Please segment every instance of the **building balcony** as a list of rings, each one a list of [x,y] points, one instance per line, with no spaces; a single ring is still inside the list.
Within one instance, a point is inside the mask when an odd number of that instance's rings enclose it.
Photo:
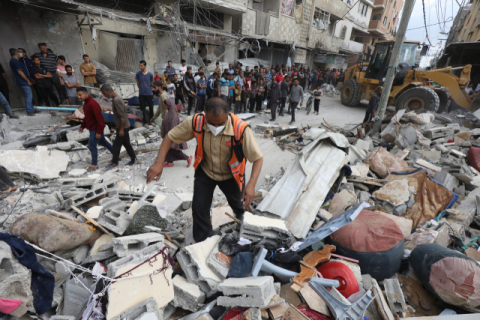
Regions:
[[[200,4],[206,8],[216,11],[231,15],[235,15],[240,14],[247,12],[248,0],[200,0]],[[186,1],[193,4],[195,0],[188,0]]]
[[[343,40],[340,45],[341,50],[350,52],[355,53],[359,53],[363,52],[364,48],[364,47],[363,43],[355,42],[357,41],[347,40]]]

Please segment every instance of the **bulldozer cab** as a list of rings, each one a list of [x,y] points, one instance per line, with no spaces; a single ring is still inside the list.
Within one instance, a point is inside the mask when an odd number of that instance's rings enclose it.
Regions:
[[[375,43],[375,49],[366,72],[365,78],[370,79],[376,79],[382,82],[386,76],[394,44],[392,41],[386,41],[382,42]],[[403,44],[398,63],[404,71],[412,69],[415,66],[418,43],[404,42]]]

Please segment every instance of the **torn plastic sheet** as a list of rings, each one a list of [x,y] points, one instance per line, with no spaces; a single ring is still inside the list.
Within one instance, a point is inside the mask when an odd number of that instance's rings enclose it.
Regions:
[[[349,158],[343,149],[348,148],[349,144],[345,136],[335,133],[324,133],[303,149],[289,165],[284,175],[271,190],[257,208],[261,212],[268,213],[285,220],[287,227],[296,238],[305,238],[318,211],[333,184],[337,178],[343,165],[347,163]]]

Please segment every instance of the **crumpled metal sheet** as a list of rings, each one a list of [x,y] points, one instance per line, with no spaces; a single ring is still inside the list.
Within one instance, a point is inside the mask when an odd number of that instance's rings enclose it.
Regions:
[[[337,178],[343,165],[347,163],[349,158],[343,149],[350,146],[347,139],[342,134],[334,133],[324,133],[303,149],[289,165],[284,175],[271,190],[256,209],[262,212],[274,215],[286,221],[286,226],[295,237],[302,239],[306,237],[318,211],[333,184]]]

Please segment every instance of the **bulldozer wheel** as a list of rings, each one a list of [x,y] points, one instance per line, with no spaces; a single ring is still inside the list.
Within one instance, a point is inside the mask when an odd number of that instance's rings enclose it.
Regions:
[[[397,100],[396,105],[396,110],[406,109],[408,111],[422,112],[423,111],[431,111],[435,112],[439,109],[440,99],[435,91],[429,88],[425,87],[414,87],[403,92]]]
[[[436,91],[437,95],[439,96],[440,102],[438,110],[435,112],[440,113],[441,113],[448,110],[449,107],[452,101],[449,94],[447,92],[441,91]]]
[[[346,106],[354,106],[358,105],[360,101],[358,98],[359,85],[358,84],[355,80],[351,79],[350,79],[346,81],[341,90],[341,94],[340,95],[342,104]]]

